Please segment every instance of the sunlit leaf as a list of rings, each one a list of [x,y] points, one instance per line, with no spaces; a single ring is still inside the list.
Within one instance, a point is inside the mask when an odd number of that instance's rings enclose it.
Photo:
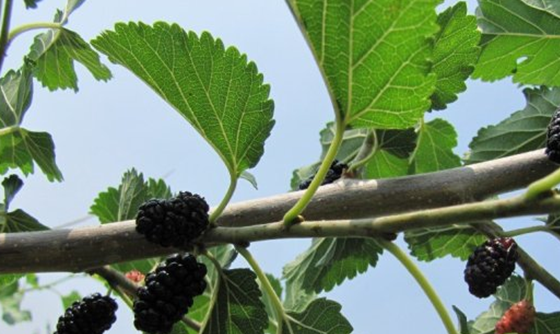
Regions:
[[[193,125],[218,153],[233,176],[239,177],[243,171],[256,165],[264,151],[264,142],[269,135],[274,123],[272,119],[273,103],[269,98],[269,86],[264,84],[262,74],[258,73],[256,65],[251,62],[234,47],[225,48],[221,40],[215,39],[208,33],[204,32],[200,37],[193,32],[186,32],[179,26],[159,22],[151,26],[141,23],[117,24],[114,31],[106,31],[92,42],[97,49],[108,55],[110,60],[127,68],[140,78]]]
[[[432,109],[438,110],[445,109],[448,103],[455,101],[458,93],[465,91],[467,87],[464,82],[473,71],[479,55],[480,49],[478,45],[480,38],[480,33],[477,29],[476,18],[471,15],[467,15],[467,10],[465,2],[459,2],[438,15],[438,23],[441,29],[436,36],[434,43],[432,72],[437,75],[436,90],[431,98],[432,102]]]
[[[498,80],[513,74],[513,81],[524,84],[556,86],[560,85],[560,63],[558,59],[560,55],[560,18],[557,5],[547,6],[542,1],[538,1],[539,5],[535,6],[536,1],[512,0],[479,0],[478,19],[478,24],[483,33],[482,42],[482,52],[474,73],[473,77],[488,81]]]
[[[431,56],[433,43],[429,38],[438,31],[435,8],[439,0],[413,0],[405,1],[383,0],[355,1],[337,0],[333,1],[321,0],[289,0],[289,4],[309,40],[316,58],[326,77],[327,82],[341,119],[355,127],[402,128],[413,126],[430,106],[430,97],[435,89],[435,74],[430,74],[430,65],[427,59]]]

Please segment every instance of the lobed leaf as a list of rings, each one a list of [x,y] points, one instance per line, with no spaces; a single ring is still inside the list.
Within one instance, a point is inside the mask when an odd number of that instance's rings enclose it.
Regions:
[[[341,306],[337,303],[323,298],[315,300],[308,305],[305,311],[297,313],[295,312],[287,312],[287,320],[284,321],[282,334],[347,334],[352,333],[353,329],[349,322],[341,313]]]
[[[124,66],[140,78],[191,123],[218,153],[233,176],[239,177],[243,171],[256,165],[264,151],[264,142],[269,135],[274,123],[272,119],[273,103],[269,98],[269,86],[263,83],[263,76],[258,72],[255,64],[251,62],[234,47],[225,48],[221,40],[215,39],[206,31],[199,36],[192,32],[188,33],[178,26],[159,22],[151,26],[141,23],[117,24],[114,31],[106,31],[91,42],[97,49],[108,55],[111,61]]]
[[[290,6],[310,42],[317,61],[323,72],[336,107],[337,118],[355,127],[396,128],[406,128],[414,125],[430,106],[429,98],[435,89],[435,75],[430,73],[430,67],[427,59],[432,53],[432,42],[428,39],[438,31],[435,8],[439,0],[412,0],[408,1],[386,0],[367,0],[350,2],[343,0],[290,0]]]
[[[405,234],[405,240],[408,244],[411,254],[419,260],[428,262],[448,255],[458,258],[462,260],[466,260],[475,248],[487,240],[487,237],[469,225],[461,225],[455,224],[449,226],[438,228],[430,228],[406,231]]]
[[[498,124],[489,126],[481,129],[469,145],[471,151],[466,161],[470,164],[508,156],[533,150],[544,147],[546,142],[546,131],[552,115],[560,104],[560,89],[541,87],[542,88],[526,89],[523,92],[528,103],[524,109],[514,113],[509,117]]]
[[[261,292],[256,281],[256,275],[251,271],[247,269],[235,269],[231,270],[224,270],[220,275],[217,291],[218,296],[211,308],[211,313],[200,332],[206,334],[262,334],[268,325],[268,317],[265,310],[265,307],[261,300]]]
[[[557,5],[548,6],[541,1],[513,0],[479,0],[478,17],[478,24],[483,33],[481,44],[482,50],[479,61],[473,74],[473,78],[479,78],[486,81],[495,81],[513,74],[513,81],[523,84],[559,86],[560,82],[560,64],[558,60],[560,47],[560,18]]]
[[[76,72],[74,68],[74,63],[78,62],[86,67],[96,80],[108,81],[112,76],[110,70],[100,62],[99,55],[87,42],[83,40],[79,34],[64,28],[54,30],[50,30],[37,36],[28,55],[28,57],[36,62],[36,66],[34,70],[34,75],[43,85],[52,91],[59,89],[65,89],[69,88],[78,91],[78,80]]]
[[[353,278],[358,274],[366,271],[369,266],[375,266],[381,253],[382,249],[373,238],[319,238],[314,239],[310,248],[284,267],[283,275],[286,280],[286,296],[285,305],[287,309],[301,311],[309,302],[314,293],[332,290],[336,285],[340,285],[344,280]]]
[[[481,34],[477,29],[476,18],[471,15],[467,15],[467,8],[465,2],[458,2],[455,6],[450,7],[438,15],[437,23],[439,24],[440,30],[436,35],[434,42],[432,72],[437,75],[436,88],[434,93],[431,97],[432,105],[432,109],[438,110],[445,109],[448,103],[454,102],[457,98],[457,94],[466,90],[466,86],[464,82],[474,70],[474,66],[477,62],[480,51],[478,45]]]

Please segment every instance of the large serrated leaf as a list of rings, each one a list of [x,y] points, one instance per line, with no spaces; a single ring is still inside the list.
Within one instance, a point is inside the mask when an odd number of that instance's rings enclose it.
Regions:
[[[438,23],[441,29],[436,36],[434,46],[432,72],[437,75],[436,90],[431,97],[432,103],[432,109],[438,110],[445,109],[447,104],[457,100],[457,94],[466,90],[466,86],[464,82],[473,71],[479,55],[480,49],[478,45],[480,38],[480,33],[477,29],[476,20],[475,16],[467,15],[466,3],[460,2],[438,15]]]
[[[407,1],[387,0],[352,1],[340,0],[290,0],[289,3],[297,19],[307,35],[319,65],[322,69],[337,108],[339,118],[356,127],[397,128],[406,128],[414,125],[430,105],[429,98],[435,88],[435,75],[429,73],[429,65],[427,58],[431,55],[432,43],[429,39],[438,29],[435,10],[438,0],[411,0]]]
[[[312,301],[303,312],[287,312],[287,321],[284,321],[282,334],[347,334],[351,333],[353,329],[349,322],[341,313],[341,306],[337,303],[323,298]]]
[[[261,292],[256,281],[256,276],[251,270],[245,269],[235,269],[231,270],[224,270],[220,276],[219,285],[217,289],[218,296],[215,302],[212,306],[210,316],[199,333],[210,334],[262,334],[268,325],[268,317],[265,310],[265,307],[261,300]]]
[[[344,280],[353,278],[358,274],[366,271],[369,266],[375,266],[381,253],[382,249],[374,239],[364,238],[321,238],[314,239],[311,247],[285,266],[283,274],[286,281],[286,297],[285,304],[287,309],[300,310],[309,302],[308,296],[323,291],[330,291],[337,285],[341,284]]]
[[[458,258],[462,260],[466,260],[475,248],[487,240],[487,237],[469,225],[458,225],[456,224],[440,228],[436,228],[413,230],[405,232],[405,240],[408,244],[411,254],[421,261],[431,261],[448,255]]]
[[[251,62],[234,47],[225,48],[221,40],[213,38],[210,34],[205,32],[199,37],[193,32],[188,33],[178,26],[159,22],[151,26],[140,23],[117,24],[114,31],[107,31],[91,42],[97,49],[108,55],[110,60],[126,67],[140,78],[190,122],[218,153],[233,176],[239,177],[243,171],[256,165],[264,151],[264,142],[269,135],[274,123],[272,119],[273,103],[269,98],[269,86],[263,83],[263,75],[258,73],[256,65]]]
[[[418,141],[416,149],[411,159],[411,168],[413,172],[417,174],[437,171],[457,167],[461,165],[461,161],[459,157],[453,153],[453,149],[457,144],[457,134],[453,126],[445,120],[439,119],[435,119],[427,123],[423,123],[418,131]]]
[[[526,107],[522,110],[515,112],[509,117],[498,124],[486,127],[481,129],[469,145],[471,152],[467,159],[467,163],[475,163],[513,155],[541,148],[545,146],[546,138],[546,131],[552,115],[560,104],[560,88],[543,88],[527,89],[523,91],[527,101]]]
[[[540,1],[540,8],[534,7],[534,1],[512,0],[479,0],[478,23],[483,32],[482,45],[483,49],[474,73],[473,77],[488,81],[498,80],[513,74],[513,81],[524,84],[560,86],[560,65],[558,61],[560,46],[560,17],[557,11],[557,6],[549,7]]]

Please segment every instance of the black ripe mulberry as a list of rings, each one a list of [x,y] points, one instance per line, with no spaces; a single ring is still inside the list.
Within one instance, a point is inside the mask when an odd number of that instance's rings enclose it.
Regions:
[[[480,298],[488,297],[496,292],[498,286],[502,285],[512,273],[515,268],[515,263],[518,257],[517,250],[517,245],[512,238],[496,238],[487,241],[476,248],[469,258],[464,272],[465,280],[468,284],[470,293]]]
[[[136,231],[144,235],[148,241],[159,244],[164,247],[168,247],[172,246],[177,248],[188,249],[191,245],[192,240],[196,239],[207,229],[209,224],[208,217],[209,206],[204,199],[198,195],[187,192],[180,192],[178,196],[172,198],[167,200],[159,199],[151,199],[140,206],[138,212],[136,219]]]
[[[115,312],[118,307],[114,299],[108,296],[102,296],[98,292],[89,296],[84,297],[81,301],[77,301],[72,304],[59,319],[57,325],[55,334],[100,334],[109,329],[116,320]]]
[[[147,275],[145,279],[145,285],[138,289],[137,297],[134,302],[133,309],[135,317],[134,324],[137,329],[152,334],[164,334],[170,332],[174,324],[186,314],[193,303],[193,298],[203,293],[206,287],[205,276],[207,271],[205,265],[197,262],[193,255],[176,255],[167,259],[157,267],[155,271]]]
[[[329,184],[332,183],[340,178],[344,172],[348,169],[348,165],[344,163],[339,162],[338,160],[334,160],[331,165],[321,185]],[[308,188],[312,181],[315,176],[315,174],[310,177],[299,184],[299,190],[303,190]]]
[[[545,152],[549,159],[551,161],[555,163],[560,164],[560,109],[558,109],[553,115],[548,126],[547,132],[546,147]]]

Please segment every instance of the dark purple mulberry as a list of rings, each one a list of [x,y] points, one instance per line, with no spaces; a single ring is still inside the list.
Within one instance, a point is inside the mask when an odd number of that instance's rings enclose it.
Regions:
[[[118,306],[115,300],[108,296],[103,296],[98,293],[84,297],[81,301],[77,301],[72,304],[59,319],[57,325],[55,334],[100,334],[109,329],[116,320],[115,312]]]
[[[553,115],[548,126],[547,132],[546,147],[545,152],[549,159],[551,161],[555,163],[560,164],[560,109],[557,109]]]
[[[329,184],[332,183],[340,178],[344,172],[348,169],[348,165],[344,163],[340,163],[338,160],[334,160],[331,165],[321,185]],[[310,177],[299,184],[298,188],[301,190],[307,189],[315,176],[315,174]]]
[[[168,247],[172,246],[177,248],[188,249],[191,245],[192,240],[196,239],[207,229],[209,224],[208,217],[209,206],[204,199],[198,195],[187,192],[180,192],[178,196],[172,198],[167,200],[159,199],[151,199],[140,206],[138,212],[136,219],[136,231],[144,235],[148,241],[158,244],[164,247]]]
[[[465,280],[468,284],[470,293],[480,298],[488,297],[496,292],[498,286],[502,285],[511,275],[515,267],[515,263],[518,257],[517,250],[517,245],[512,238],[496,238],[487,241],[476,248],[469,258],[464,272]]]
[[[158,266],[156,270],[146,276],[144,286],[138,289],[137,297],[134,302],[133,309],[135,317],[134,324],[137,329],[152,334],[164,334],[170,332],[174,324],[186,314],[193,303],[193,298],[203,293],[206,287],[205,276],[207,271],[205,265],[197,262],[195,257],[191,255],[176,255],[167,259]]]

